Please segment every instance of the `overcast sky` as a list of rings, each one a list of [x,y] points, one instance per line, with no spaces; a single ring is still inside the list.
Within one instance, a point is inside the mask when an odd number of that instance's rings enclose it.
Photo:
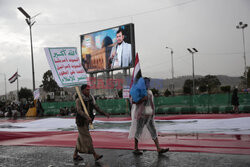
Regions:
[[[20,6],[32,16],[42,13],[35,18],[36,22],[32,28],[36,87],[41,84],[43,73],[50,69],[44,51],[44,47],[77,47],[80,53],[80,36],[78,35],[133,22],[135,26],[135,32],[136,50],[139,54],[140,61],[143,75],[158,78],[171,78],[171,60],[170,51],[164,47],[168,46],[174,49],[174,73],[175,77],[186,75],[192,75],[192,60],[187,48],[195,48],[199,51],[195,56],[195,75],[218,75],[241,76],[244,70],[242,31],[235,28],[239,21],[250,24],[250,0],[122,0],[72,0],[44,0],[40,1],[36,0],[0,0],[0,91],[0,95],[4,94],[4,73],[7,79],[16,72],[17,68],[20,75],[20,87],[27,87],[32,89],[32,75],[29,28],[25,21],[25,16],[16,9]],[[245,28],[245,34],[247,65],[250,66],[250,27]],[[7,91],[16,90],[16,84],[9,84],[7,80]]]

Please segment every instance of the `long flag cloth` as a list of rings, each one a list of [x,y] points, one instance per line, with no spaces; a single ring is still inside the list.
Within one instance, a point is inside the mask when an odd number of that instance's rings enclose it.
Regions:
[[[156,123],[159,131],[158,138],[161,146],[170,148],[171,152],[179,151],[192,152],[224,153],[235,154],[246,154],[250,155],[250,129],[249,131],[250,114],[203,114],[193,115],[189,115],[163,116],[154,118],[158,121]],[[37,146],[50,146],[75,147],[75,142],[77,138],[77,130],[74,119],[70,118],[44,118],[46,119],[22,120],[21,119],[15,120],[0,120],[0,145],[14,145]],[[93,139],[94,148],[123,149],[133,149],[134,141],[127,138],[128,134],[128,122],[130,122],[130,118],[126,117],[116,117],[111,119],[103,118],[96,118],[94,124],[96,128],[90,132]],[[154,150],[156,149],[153,141],[150,139],[147,141],[140,143],[140,149]]]

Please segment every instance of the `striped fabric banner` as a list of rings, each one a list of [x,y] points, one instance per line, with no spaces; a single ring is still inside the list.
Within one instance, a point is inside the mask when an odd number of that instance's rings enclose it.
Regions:
[[[14,83],[17,79],[19,76],[17,71],[12,77],[8,79],[10,83]]]

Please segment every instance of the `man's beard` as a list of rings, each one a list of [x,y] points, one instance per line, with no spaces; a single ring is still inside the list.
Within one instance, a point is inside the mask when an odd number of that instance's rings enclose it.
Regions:
[[[121,43],[118,42],[118,45],[121,45],[123,41],[119,42]]]

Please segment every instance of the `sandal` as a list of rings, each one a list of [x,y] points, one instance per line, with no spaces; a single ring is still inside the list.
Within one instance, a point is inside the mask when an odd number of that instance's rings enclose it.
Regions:
[[[100,155],[99,157],[94,160],[97,161],[103,157],[103,155]]]
[[[168,152],[169,150],[169,148],[165,148],[167,149],[160,149],[162,150],[158,151],[158,154],[162,154]]]
[[[78,155],[75,157],[73,157],[73,160],[76,161],[82,161],[84,159],[80,156]]]
[[[142,155],[143,153],[139,150],[137,149],[133,151],[133,154],[138,155]]]

